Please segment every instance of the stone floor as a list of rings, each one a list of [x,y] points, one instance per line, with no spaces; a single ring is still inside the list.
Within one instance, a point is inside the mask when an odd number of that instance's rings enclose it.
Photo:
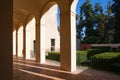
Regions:
[[[61,70],[59,66],[61,65],[58,62],[46,60],[48,61],[44,64],[39,64],[35,62],[32,60],[28,60],[16,59],[14,56],[13,63],[13,80],[120,80],[120,75],[116,75],[111,73],[100,71],[93,70],[86,67],[77,67],[77,71],[71,73],[66,71]]]

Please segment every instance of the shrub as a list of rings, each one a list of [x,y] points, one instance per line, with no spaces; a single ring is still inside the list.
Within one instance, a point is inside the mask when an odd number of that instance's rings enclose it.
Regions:
[[[93,55],[98,54],[105,52],[106,52],[110,51],[110,47],[91,47],[93,48],[89,50],[87,56],[88,61]]]
[[[90,67],[92,68],[104,70],[110,71],[118,73],[120,73],[120,53],[111,52],[107,52],[105,53],[97,54],[91,57],[90,62]]]
[[[76,63],[77,65],[81,65],[81,63],[86,61],[87,59],[87,51],[77,51],[76,54]],[[51,60],[60,61],[60,52],[48,52],[48,56],[46,56],[46,58]]]
[[[79,65],[79,66],[87,60],[87,52],[89,51],[77,51],[76,58],[76,64]]]
[[[48,56],[46,56],[46,58],[51,60],[60,61],[60,52],[48,52]]]

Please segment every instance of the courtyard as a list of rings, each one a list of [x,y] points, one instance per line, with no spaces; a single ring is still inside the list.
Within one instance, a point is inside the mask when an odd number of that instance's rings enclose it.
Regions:
[[[60,65],[59,63],[55,61],[47,60],[46,63],[42,64],[40,64],[32,60],[24,60],[21,58],[16,58],[14,55],[13,62],[13,80],[119,80],[120,78],[120,76],[118,75],[117,75],[110,73],[102,71],[98,71],[96,70],[90,69],[87,67],[81,67],[83,66],[77,67],[77,70],[73,72],[64,71],[60,69]]]

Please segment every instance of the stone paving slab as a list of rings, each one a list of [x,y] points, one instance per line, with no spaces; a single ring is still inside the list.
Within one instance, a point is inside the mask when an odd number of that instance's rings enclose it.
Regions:
[[[48,60],[47,61],[45,64],[41,64],[37,63],[32,60],[25,60],[27,61],[20,59],[18,59],[14,58],[13,61],[13,80],[120,80],[120,75],[117,75],[110,73],[102,71],[93,70],[86,67],[79,67],[78,66],[77,71],[70,73],[72,72],[69,72],[61,70],[59,66],[61,65],[57,62]]]

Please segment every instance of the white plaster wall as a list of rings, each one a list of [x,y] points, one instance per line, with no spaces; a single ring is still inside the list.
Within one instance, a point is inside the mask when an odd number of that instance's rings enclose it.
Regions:
[[[44,33],[45,37],[45,48],[46,52],[51,50],[51,39],[55,39],[55,51],[58,51],[60,48],[60,37],[57,27],[57,5],[54,5],[54,6],[50,8],[50,10],[45,13],[42,19],[42,27],[44,27],[45,35]]]
[[[30,57],[30,30],[28,29],[26,29],[26,58],[29,59]],[[28,26],[27,25],[27,27],[28,27]]]
[[[16,31],[13,31],[13,55],[16,55]]]
[[[22,55],[23,51],[23,26],[21,26],[18,31],[18,57],[23,57],[23,53]]]
[[[60,49],[60,37],[57,27],[57,5],[54,5],[54,6],[50,8],[50,10],[46,12],[43,16],[41,20],[41,36],[42,38],[41,42],[42,40],[42,45],[43,45],[41,49],[44,50],[46,51],[44,52],[47,52],[51,50],[51,39],[55,39],[55,51],[59,51]],[[33,42],[35,39],[35,20],[34,18],[27,24],[26,29],[26,58],[29,59],[31,54],[34,49],[33,48]]]
[[[35,19],[34,18],[27,24],[26,29],[26,58],[29,59],[32,57],[30,56],[34,54],[33,51],[34,51],[33,46],[33,42],[35,39]]]

